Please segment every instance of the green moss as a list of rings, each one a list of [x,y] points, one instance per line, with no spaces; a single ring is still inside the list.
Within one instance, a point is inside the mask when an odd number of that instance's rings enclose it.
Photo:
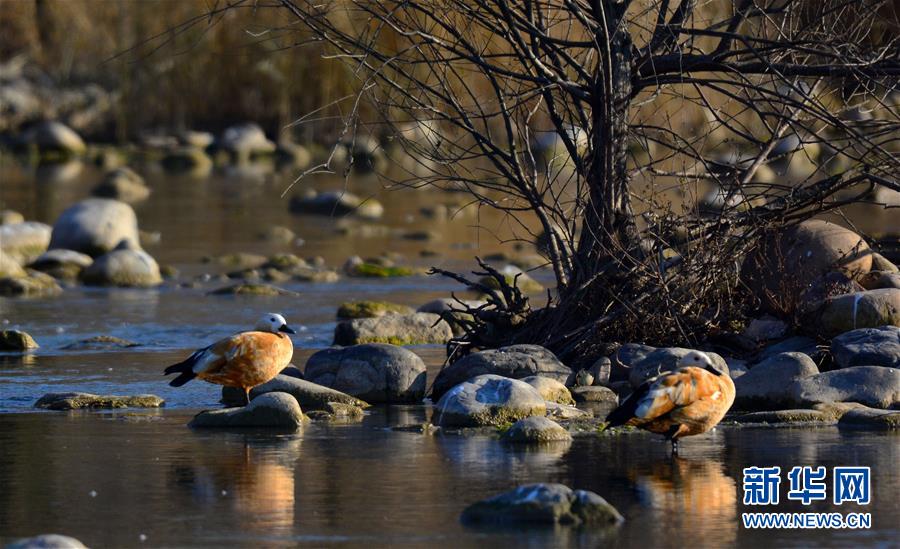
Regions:
[[[412,269],[407,267],[391,266],[382,266],[371,263],[362,263],[353,267],[351,276],[382,278],[412,276],[417,273]]]
[[[260,296],[295,296],[300,295],[294,292],[266,284],[255,284],[250,283],[246,284],[238,284],[218,289],[210,292],[210,295],[237,295]]]
[[[505,274],[504,278],[507,284],[511,286],[516,285],[525,294],[531,294],[538,293],[543,291],[543,286],[525,273],[521,273],[517,279],[515,275]],[[479,283],[492,289],[499,290],[500,286],[496,279],[490,276],[486,276],[479,279]]]
[[[102,396],[84,393],[51,393],[44,396],[35,403],[35,407],[56,410],[69,410],[87,408],[98,408],[109,409],[133,407],[154,408],[163,406],[165,401],[159,397],[154,395],[119,396],[107,395]]]
[[[358,339],[358,344],[371,343],[384,343],[398,346],[413,345],[419,345],[428,344],[431,342],[418,340],[407,337],[390,336],[388,337],[366,337]]]
[[[379,317],[389,313],[410,314],[414,312],[410,307],[403,305],[384,301],[362,300],[364,301],[346,302],[340,305],[337,312],[337,317],[341,319],[368,318]]]

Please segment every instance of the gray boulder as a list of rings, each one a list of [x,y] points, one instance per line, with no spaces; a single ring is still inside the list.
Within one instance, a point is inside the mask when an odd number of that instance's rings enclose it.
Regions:
[[[596,493],[580,490],[573,490],[561,484],[542,484],[522,485],[513,490],[471,505],[464,510],[461,519],[464,523],[533,523],[587,525],[599,527],[613,527],[625,521],[622,515],[611,505]]]
[[[4,225],[0,226],[0,251],[20,265],[29,263],[46,251],[51,239],[52,228],[43,223],[31,221]]]
[[[306,419],[296,399],[285,393],[274,392],[261,395],[254,399],[247,406],[201,412],[192,419],[188,426],[194,428],[275,428],[296,429],[302,426]]]
[[[450,340],[453,336],[450,326],[438,316],[430,313],[416,313],[408,315],[394,314],[373,318],[361,318],[339,322],[335,329],[334,344],[346,346],[367,343],[388,343],[398,345],[433,344],[443,344]]]
[[[330,216],[343,216],[352,215],[365,219],[380,219],[384,213],[384,208],[381,203],[373,198],[363,199],[354,194],[343,191],[329,191],[317,193],[311,189],[304,193],[292,198],[289,205],[290,211],[300,214],[310,214]]]
[[[120,200],[127,203],[134,203],[144,200],[149,197],[151,191],[145,184],[143,178],[131,169],[127,167],[121,167],[107,173],[102,182],[92,189],[91,194],[95,196]]]
[[[235,154],[242,158],[248,158],[254,155],[267,154],[274,152],[277,145],[268,139],[262,129],[256,123],[243,123],[227,128],[221,135],[217,143],[220,148]]]
[[[531,416],[544,416],[546,412],[545,402],[538,391],[525,382],[495,375],[480,375],[454,387],[443,395],[435,406],[435,412],[433,421],[436,425],[450,427],[474,427],[507,423]]]
[[[618,395],[610,388],[603,386],[583,386],[573,388],[571,392],[574,399],[577,402],[609,403],[618,404]]]
[[[824,337],[832,337],[853,330],[861,328],[874,328],[884,326],[900,326],[900,289],[894,288],[885,288],[835,296],[827,299],[819,311],[815,324],[816,333]]]
[[[56,534],[44,534],[32,537],[20,539],[5,546],[5,549],[88,549],[83,543],[73,537]]]
[[[593,377],[593,384],[597,386],[605,386],[609,384],[612,370],[612,364],[610,358],[605,356],[602,356],[597,359],[589,369],[589,371]]]
[[[30,268],[46,273],[58,279],[69,280],[74,280],[78,278],[85,268],[89,267],[93,263],[93,259],[89,255],[71,250],[59,249],[56,249],[47,251],[42,254],[29,265]]]
[[[792,387],[792,396],[794,401],[804,404],[810,404],[836,402],[857,402],[871,407],[884,409],[896,406],[900,403],[900,369],[880,366],[855,366],[823,373],[798,380]]]
[[[310,381],[348,394],[372,403],[410,403],[422,401],[426,387],[426,366],[419,356],[404,348],[387,344],[365,344],[342,348],[325,349],[312,355],[306,364],[305,378]]]
[[[132,249],[121,247],[99,257],[87,268],[83,272],[81,276],[82,281],[88,285],[130,287],[153,287],[163,283],[158,264],[152,256],[139,249]]]
[[[784,336],[788,328],[787,324],[780,320],[767,318],[765,319],[752,319],[742,332],[742,335],[753,341],[757,342],[778,339]]]
[[[123,240],[135,248],[139,248],[139,239],[137,218],[133,209],[125,203],[110,199],[92,198],[80,202],[65,210],[54,224],[49,247],[53,249],[59,248],[78,251],[95,257],[115,249]]]
[[[164,405],[165,401],[156,395],[137,395],[133,396],[99,395],[76,392],[66,393],[49,393],[43,396],[35,403],[35,407],[53,410],[94,409],[143,408],[157,408]]]
[[[572,370],[559,361],[553,353],[544,347],[533,345],[513,345],[493,350],[486,350],[470,354],[445,368],[437,375],[432,388],[432,398],[438,398],[453,387],[475,376],[483,374],[492,374],[517,379],[536,375],[553,379],[568,385],[575,381]]]
[[[521,379],[536,389],[546,401],[562,404],[574,404],[574,400],[568,388],[558,380],[543,376],[530,376]]]
[[[767,346],[759,353],[758,361],[762,361],[775,355],[787,352],[798,352],[803,353],[815,359],[820,353],[815,340],[809,337],[803,336],[793,336],[786,339]]]
[[[695,350],[675,347],[665,348],[655,348],[647,346],[630,344],[622,347],[616,355],[617,361],[623,365],[629,367],[628,380],[636,388],[649,378],[654,377],[664,372],[674,371],[677,367],[677,361]],[[727,362],[720,355],[710,352],[705,352],[717,367],[727,374],[728,371]]]
[[[838,426],[842,428],[880,430],[895,430],[900,429],[900,411],[875,409],[867,407],[861,407],[847,411],[841,416],[838,422]]]
[[[251,392],[251,398],[261,395],[274,392],[287,393],[294,397],[300,406],[306,410],[323,410],[328,411],[328,404],[333,402],[365,408],[370,405],[366,402],[341,392],[305,380],[280,374],[263,385],[255,387]],[[222,394],[222,402],[228,405],[234,405],[243,404],[245,400],[244,393],[240,388],[224,387]]]
[[[866,328],[849,331],[834,338],[831,343],[831,350],[835,363],[841,368],[866,365],[885,366],[896,368],[900,368],[900,329],[896,326],[883,326],[876,328]]]
[[[61,122],[53,121],[45,121],[31,126],[22,136],[22,141],[27,145],[35,147],[41,151],[49,151],[65,153],[75,155],[79,155],[85,152],[86,146],[81,137],[73,130]]]
[[[792,352],[775,355],[758,364],[734,381],[736,391],[735,408],[752,409],[758,408],[769,409],[779,408],[795,403],[792,387],[796,381],[816,375],[820,372],[814,362],[805,354]]]
[[[0,333],[0,351],[25,351],[39,348],[39,346],[30,334],[19,330],[2,330]]]
[[[554,421],[542,416],[532,416],[520,420],[515,423],[503,434],[502,439],[508,442],[525,442],[523,443],[536,442],[538,443],[547,442],[570,441],[572,438],[568,431]]]

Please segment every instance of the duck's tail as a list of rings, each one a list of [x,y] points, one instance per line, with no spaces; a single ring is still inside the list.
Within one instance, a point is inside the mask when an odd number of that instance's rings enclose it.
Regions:
[[[181,374],[170,381],[168,385],[175,387],[180,387],[195,378],[197,374],[192,370],[198,358],[206,349],[202,349],[197,351],[185,360],[179,363],[167,367],[164,371],[164,375],[169,375],[175,373]]]

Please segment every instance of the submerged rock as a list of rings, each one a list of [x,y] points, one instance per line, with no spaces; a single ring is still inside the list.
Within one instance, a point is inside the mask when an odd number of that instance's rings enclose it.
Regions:
[[[340,391],[372,403],[408,403],[422,401],[426,387],[426,366],[419,356],[405,348],[384,344],[365,344],[348,347],[325,349],[317,352],[310,357],[306,365],[305,377],[311,382]]]
[[[187,425],[192,428],[274,428],[297,429],[307,420],[303,414],[300,406],[295,398],[288,394],[279,392],[272,392],[255,397],[247,406],[200,412]]]
[[[554,421],[542,416],[533,416],[519,420],[515,423],[503,434],[502,439],[508,442],[534,442],[538,443],[547,442],[570,441],[572,438],[568,431]]]
[[[569,390],[564,384],[557,380],[549,377],[541,376],[529,376],[521,379],[536,389],[546,401],[562,404],[574,404],[575,402]]]
[[[0,333],[0,351],[26,351],[39,348],[39,346],[30,334],[19,330],[2,330]]]
[[[394,345],[443,344],[450,340],[453,336],[450,326],[437,315],[426,313],[415,313],[409,315],[391,314],[376,318],[362,318],[339,322],[335,329],[334,340],[334,345],[354,345],[364,343],[389,343]]]
[[[411,314],[415,312],[411,307],[404,305],[383,301],[364,300],[362,301],[346,302],[341,304],[337,311],[337,318],[342,319],[369,318],[380,317],[389,314]]]
[[[330,216],[341,216],[352,215],[365,219],[380,219],[383,215],[384,209],[380,202],[373,198],[363,199],[352,193],[341,191],[329,191],[317,193],[311,189],[304,193],[293,197],[290,202],[290,211],[299,214],[310,214]]]
[[[95,257],[113,250],[124,240],[131,248],[139,249],[139,239],[137,218],[133,209],[127,204],[116,200],[99,198],[91,198],[79,202],[65,210],[54,224],[49,247],[51,249],[61,248],[81,252]]]
[[[743,414],[735,418],[735,421],[742,423],[768,423],[772,424],[791,423],[834,423],[835,419],[832,415],[818,410],[808,409],[789,409],[785,410],[762,411]]]
[[[98,197],[110,198],[122,201],[128,203],[134,203],[144,200],[149,197],[151,191],[145,184],[144,180],[141,176],[131,169],[127,167],[121,167],[107,173],[104,177],[103,181],[92,189],[91,194]]]
[[[23,538],[15,541],[5,546],[5,549],[88,549],[85,545],[75,538],[68,536],[56,534],[44,534],[28,538]]]
[[[408,267],[381,264],[369,261],[364,261],[360,258],[355,256],[348,259],[343,266],[343,270],[348,276],[364,278],[388,278],[412,276],[420,272],[416,270]]]
[[[826,300],[819,313],[816,323],[816,331],[820,336],[831,337],[849,331],[861,328],[874,328],[884,326],[900,326],[900,289],[894,288],[886,288],[860,292],[832,297]]]
[[[479,375],[454,387],[443,395],[435,406],[434,424],[444,427],[462,427],[496,425],[512,422],[530,416],[544,416],[546,412],[546,403],[539,393],[530,385],[522,381],[494,375]]]
[[[625,521],[622,515],[611,505],[596,493],[580,490],[573,490],[563,485],[546,483],[520,486],[513,490],[471,505],[462,512],[461,520],[465,523],[535,523],[585,525],[601,527],[613,527]]]
[[[274,286],[266,284],[242,283],[219,288],[209,292],[208,295],[235,295],[258,296],[284,296],[299,297],[299,293]]]
[[[866,328],[849,331],[834,338],[831,343],[832,357],[839,368],[869,365],[900,368],[900,329],[896,326],[883,326],[875,328]]]
[[[142,250],[129,247],[125,242],[114,250],[99,257],[81,273],[81,280],[88,285],[130,287],[154,287],[162,283],[162,277],[157,263],[154,258]]]
[[[364,417],[365,413],[361,407],[334,402],[330,402],[325,405],[325,409],[321,410],[313,410],[308,413],[309,418],[316,421],[327,421],[348,423],[362,421]]]
[[[35,407],[53,410],[94,409],[134,408],[157,408],[163,406],[165,402],[162,398],[154,395],[119,396],[111,395],[99,395],[76,392],[68,392],[66,393],[49,393],[43,396],[35,403]]]
[[[850,410],[843,414],[838,422],[839,427],[846,428],[881,430],[895,430],[900,429],[900,411],[892,410],[882,410],[865,407],[862,407]]]
[[[453,387],[475,376],[483,374],[492,374],[516,379],[520,379],[536,375],[550,378],[565,384],[570,384],[573,379],[573,371],[559,361],[553,353],[544,347],[533,345],[514,345],[492,350],[480,351],[466,356],[443,369],[435,379],[432,390],[432,398],[438,398]]]
[[[280,392],[287,393],[293,396],[304,410],[328,410],[328,404],[333,402],[365,408],[369,407],[369,404],[350,395],[301,379],[280,374],[265,384],[255,387],[251,392],[251,397],[273,392]],[[238,404],[243,404],[245,400],[244,392],[240,389],[224,386],[222,394],[222,402],[227,405]]]
[[[798,380],[792,387],[792,396],[795,401],[804,404],[810,404],[836,402],[856,402],[876,408],[888,408],[900,404],[900,369],[878,366],[856,366],[823,373]]]
[[[99,335],[72,343],[60,348],[64,350],[77,350],[81,351],[88,350],[105,350],[125,348],[140,346],[141,344],[116,337],[105,335]]]
[[[746,409],[763,408],[772,409],[796,403],[793,391],[793,386],[796,381],[816,375],[820,372],[814,362],[804,353],[789,352],[775,355],[758,364],[734,381],[736,394],[735,401],[735,407]]]

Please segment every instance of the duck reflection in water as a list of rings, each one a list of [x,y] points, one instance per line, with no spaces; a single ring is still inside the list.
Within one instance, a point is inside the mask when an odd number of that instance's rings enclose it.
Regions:
[[[662,459],[629,471],[628,475],[634,483],[640,505],[649,508],[651,523],[668,525],[653,534],[660,536],[659,546],[667,545],[668,529],[672,532],[691,532],[692,545],[700,547],[733,545],[736,541],[737,524],[737,485],[734,479],[726,475],[723,464],[715,459],[685,459],[677,456],[670,459]]]
[[[240,522],[240,530],[262,532],[269,535],[288,534],[294,529],[295,507],[295,463],[299,456],[301,442],[300,438],[255,440],[247,436],[238,446],[233,439],[224,444],[209,444],[209,440],[200,440],[189,448],[182,448],[183,455],[190,456],[187,463],[182,462],[174,470],[174,483],[182,488],[188,489],[195,505],[216,507],[228,505],[227,515]]]

